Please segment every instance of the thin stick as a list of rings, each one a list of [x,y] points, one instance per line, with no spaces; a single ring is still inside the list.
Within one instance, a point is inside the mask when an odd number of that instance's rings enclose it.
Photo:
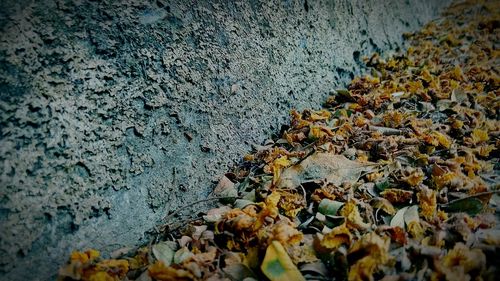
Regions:
[[[449,205],[453,203],[459,202],[467,199],[472,198],[488,195],[491,195],[496,193],[500,193],[500,190],[497,190],[493,191],[483,192],[475,194],[461,198],[456,199],[449,202],[445,204],[441,204],[441,206],[445,206]]]
[[[227,197],[217,197],[202,199],[182,206],[169,215],[165,216],[162,220],[167,221],[180,212],[184,209],[191,207],[194,205],[205,202],[222,199],[237,199],[241,197],[239,196],[229,196]]]

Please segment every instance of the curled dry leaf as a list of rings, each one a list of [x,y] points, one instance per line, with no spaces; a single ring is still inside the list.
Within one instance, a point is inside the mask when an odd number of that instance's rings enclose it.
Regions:
[[[331,231],[324,235],[322,240],[321,241],[321,246],[322,246],[327,249],[335,250],[343,244],[348,245],[350,244],[352,239],[352,235],[350,231],[346,226],[347,225],[343,224],[341,225],[336,227],[331,230]]]
[[[352,228],[360,230],[365,230],[369,228],[370,226],[369,224],[364,222],[360,214],[357,206],[355,202],[353,201],[348,201],[342,208],[340,211],[340,215],[345,217],[346,219],[346,223],[349,228]]]
[[[394,258],[389,255],[390,238],[380,236],[373,232],[371,232],[364,235],[352,245],[348,252],[349,255],[354,255],[359,252],[366,254],[363,256],[352,265],[349,271],[348,280],[352,281],[359,280],[374,280],[373,274],[382,268],[382,266],[387,265]]]
[[[406,190],[393,188],[387,188],[380,193],[381,196],[389,201],[389,202],[394,203],[409,203],[411,200],[413,196],[413,191]]]
[[[437,203],[436,192],[426,187],[423,187],[417,195],[417,198],[419,202],[421,210],[421,214],[425,219],[429,221],[433,218],[436,213]]]

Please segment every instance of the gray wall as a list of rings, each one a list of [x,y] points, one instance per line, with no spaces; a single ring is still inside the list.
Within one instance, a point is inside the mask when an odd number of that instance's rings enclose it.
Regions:
[[[449,1],[420,0],[404,1],[396,0],[264,1],[156,1],[149,3],[143,0],[113,1],[62,0],[58,1],[23,1],[0,2],[0,229],[0,276],[5,280],[46,279],[53,276],[72,249],[95,247],[104,252],[147,241],[146,231],[152,229],[169,210],[207,196],[220,175],[254,145],[268,138],[285,123],[291,108],[319,108],[330,90],[343,86],[361,70],[360,58],[367,53],[401,47],[401,33],[416,29],[437,15]]]

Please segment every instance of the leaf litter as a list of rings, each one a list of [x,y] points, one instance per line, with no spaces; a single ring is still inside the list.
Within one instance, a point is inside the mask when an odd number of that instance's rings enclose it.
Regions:
[[[59,272],[59,280],[357,280],[494,280],[499,273],[500,226],[499,168],[500,102],[499,49],[500,3],[496,1],[467,1],[451,6],[441,18],[427,25],[419,32],[405,35],[411,46],[406,51],[384,59],[376,53],[364,60],[371,69],[371,75],[355,78],[346,89],[338,90],[327,99],[322,110],[292,111],[290,123],[277,138],[257,147],[255,152],[245,156],[241,164],[222,178],[212,197],[201,201],[219,201],[218,206],[188,220],[171,222],[178,211],[166,217],[168,223],[163,225],[149,245],[123,252],[111,259],[102,258],[97,250],[75,251]]]

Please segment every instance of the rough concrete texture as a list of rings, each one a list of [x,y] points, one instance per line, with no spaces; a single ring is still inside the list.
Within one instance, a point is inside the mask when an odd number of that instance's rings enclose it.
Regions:
[[[401,47],[401,33],[416,29],[435,16],[449,1],[419,0],[401,0],[259,1],[153,1],[133,0],[113,1],[57,0],[31,1],[24,0],[0,2],[0,222],[0,275],[3,280],[44,280],[52,278],[71,250],[93,247],[106,252],[145,241],[147,234],[167,212],[179,206],[208,196],[218,177],[256,143],[277,132],[286,119],[291,108],[318,108],[329,92],[345,84],[362,68],[359,58],[368,53]]]

